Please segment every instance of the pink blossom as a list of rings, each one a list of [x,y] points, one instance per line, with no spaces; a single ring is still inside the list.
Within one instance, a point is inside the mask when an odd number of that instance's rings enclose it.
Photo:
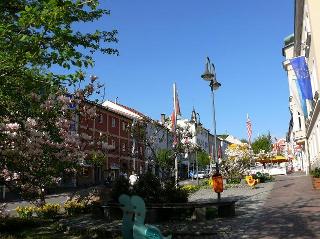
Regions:
[[[11,131],[17,131],[20,127],[21,126],[17,123],[9,123],[5,125],[5,129]]]

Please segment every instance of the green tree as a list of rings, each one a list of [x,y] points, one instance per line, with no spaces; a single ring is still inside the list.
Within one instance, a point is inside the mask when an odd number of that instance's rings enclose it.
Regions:
[[[197,151],[197,156],[198,166],[201,168],[203,168],[210,164],[210,160],[209,155],[207,152],[203,151],[199,151],[198,153]]]
[[[247,139],[244,138],[240,140],[242,143],[247,143],[248,144],[249,143]]]
[[[263,150],[266,153],[270,152],[272,149],[272,142],[270,133],[267,134],[263,135],[262,135],[255,139],[252,144],[251,146],[253,150],[254,153],[257,154],[261,151]]]
[[[170,177],[174,170],[174,160],[175,154],[172,150],[166,149],[160,149],[157,153],[156,162],[157,164],[165,175],[166,177]]]
[[[117,50],[111,46],[117,42],[117,30],[105,31],[94,30],[88,33],[76,29],[77,25],[93,22],[110,13],[107,9],[99,9],[99,0],[1,0],[0,5],[0,145],[0,180],[7,182],[15,182],[11,185],[19,190],[38,195],[38,191],[51,184],[63,171],[74,168],[76,160],[75,152],[71,152],[70,145],[73,141],[64,131],[65,137],[61,134],[63,123],[71,120],[76,111],[65,110],[71,103],[78,105],[78,110],[82,113],[82,102],[95,91],[96,77],[90,77],[90,82],[85,82],[86,77],[85,69],[94,65],[93,52],[100,52],[107,54],[118,54]],[[73,100],[69,102],[65,97],[67,93],[73,93]],[[78,87],[83,81],[87,86],[83,88]],[[33,151],[30,144],[37,146]],[[101,88],[101,84],[97,84],[97,88]],[[42,200],[45,195],[41,194]],[[75,88],[74,92],[69,91]]]
[[[101,31],[97,30],[90,33],[75,30],[74,25],[95,21],[108,14],[108,10],[98,8],[99,0],[2,0],[0,4],[0,98],[0,122],[4,117],[16,119],[20,117],[30,116],[30,103],[31,93],[40,93],[44,96],[56,91],[63,86],[72,86],[85,79],[84,67],[94,66],[93,53],[97,51],[109,54],[118,54],[117,50],[109,47],[109,43],[117,42],[116,31]],[[54,72],[52,66],[59,70]]]

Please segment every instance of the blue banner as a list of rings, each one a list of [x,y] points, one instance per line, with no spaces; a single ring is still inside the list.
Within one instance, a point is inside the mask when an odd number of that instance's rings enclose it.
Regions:
[[[313,100],[313,97],[311,83],[308,67],[304,56],[300,56],[295,58],[290,59],[290,62],[297,78],[297,79],[301,93],[302,99],[303,101],[308,100]]]

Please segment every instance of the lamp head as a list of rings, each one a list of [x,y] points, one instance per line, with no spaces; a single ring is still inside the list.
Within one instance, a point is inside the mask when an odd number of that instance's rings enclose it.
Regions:
[[[213,81],[211,81],[210,85],[213,90],[217,90],[221,85],[221,83],[220,83],[215,80]]]
[[[210,81],[214,79],[214,74],[210,71],[209,66],[210,66],[208,62],[206,64],[204,73],[201,75],[201,79],[202,78],[207,81]]]

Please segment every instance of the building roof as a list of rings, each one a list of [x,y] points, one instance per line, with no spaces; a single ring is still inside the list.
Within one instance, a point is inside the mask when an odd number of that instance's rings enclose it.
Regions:
[[[285,38],[284,41],[284,45],[287,46],[294,43],[294,34],[291,34]]]
[[[146,116],[139,112],[129,107],[122,105],[118,103],[115,103],[111,101],[108,100],[104,102],[103,101],[102,106],[112,109],[118,113],[123,114],[131,118],[132,119],[138,119],[140,120],[146,117]]]

